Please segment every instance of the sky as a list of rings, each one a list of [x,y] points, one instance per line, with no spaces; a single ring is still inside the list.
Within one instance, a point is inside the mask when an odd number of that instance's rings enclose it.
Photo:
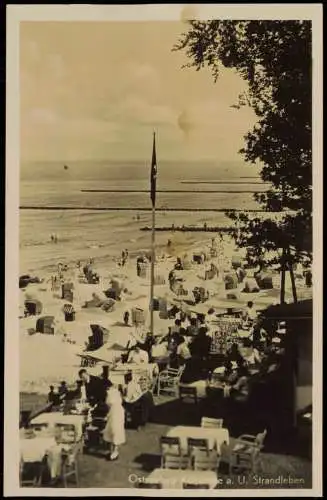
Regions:
[[[251,108],[234,109],[230,106],[236,103],[238,94],[246,89],[246,83],[232,70],[223,70],[219,79],[215,84],[209,69],[196,70],[181,67],[188,62],[185,53],[170,51],[187,26],[183,21],[119,22],[78,22],[32,22],[26,21],[20,23],[20,111],[21,157],[23,161],[68,161],[89,159],[132,160],[147,160],[151,154],[153,129],[157,134],[157,157],[164,160],[198,160],[239,161],[238,151],[244,144],[243,136],[254,125],[255,117]]]

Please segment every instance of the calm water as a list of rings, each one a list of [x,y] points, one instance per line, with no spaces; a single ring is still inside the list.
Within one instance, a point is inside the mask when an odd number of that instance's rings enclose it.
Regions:
[[[74,260],[87,258],[91,256],[102,261],[119,255],[123,248],[127,248],[131,252],[150,247],[150,233],[140,231],[140,227],[151,224],[151,213],[138,211],[137,207],[151,207],[149,193],[82,193],[81,189],[128,189],[145,190],[149,188],[150,165],[139,162],[130,163],[90,162],[70,162],[68,170],[64,170],[64,163],[45,163],[23,164],[21,169],[20,206],[45,206],[132,207],[135,211],[119,212],[74,211],[64,210],[54,211],[20,210],[20,260],[21,272],[49,271],[59,260],[68,262]],[[243,191],[266,189],[263,185],[258,184],[257,172],[254,167],[235,164],[193,163],[178,163],[160,162],[158,166],[157,189],[193,190],[198,192],[192,193],[157,193],[157,207],[182,208],[206,208],[210,209],[221,208],[254,209],[258,208],[251,193],[229,193],[236,190]],[[166,213],[158,212],[156,218],[157,225],[204,224],[229,225],[229,221],[223,213],[182,213],[174,212]],[[158,247],[165,247],[168,237],[177,243],[193,243],[209,236],[202,233],[175,233],[171,236],[167,233],[157,233],[156,242]],[[58,236],[58,244],[52,244],[50,237],[53,232]],[[186,184],[182,181],[208,182],[208,184]],[[202,193],[213,189],[227,192],[221,193]],[[226,182],[226,184],[209,184],[210,181]],[[141,220],[135,220],[138,214]]]

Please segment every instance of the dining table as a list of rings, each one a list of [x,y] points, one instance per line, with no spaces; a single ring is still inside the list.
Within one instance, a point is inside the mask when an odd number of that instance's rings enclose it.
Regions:
[[[51,479],[54,479],[60,476],[61,470],[63,445],[57,443],[54,437],[48,436],[36,436],[32,438],[20,438],[20,458],[23,463],[39,463],[41,464],[45,459],[50,473]]]
[[[192,470],[172,469],[158,468],[153,471],[144,480],[144,484],[159,483],[163,489],[183,489],[183,484],[197,485],[198,484],[208,485],[210,489],[214,489],[217,485],[218,482],[217,475],[214,471],[196,471]]]
[[[85,419],[85,415],[76,415],[68,414],[66,415],[60,412],[47,412],[39,415],[31,420],[30,425],[32,429],[45,428],[51,431],[55,434],[55,428],[59,426],[72,425],[74,426],[76,434],[76,439],[78,440],[82,438],[84,429]]]
[[[210,450],[216,449],[218,454],[220,454],[220,448],[223,443],[229,444],[229,432],[227,428],[208,428],[197,426],[181,426],[183,425],[173,427],[168,431],[167,436],[170,437],[179,437],[181,445],[182,453],[187,454],[188,450],[188,444],[187,442],[188,438],[201,439],[206,439]]]

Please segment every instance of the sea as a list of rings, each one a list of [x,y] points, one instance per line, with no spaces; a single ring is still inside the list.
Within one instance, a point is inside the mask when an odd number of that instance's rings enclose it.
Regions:
[[[150,163],[142,161],[76,161],[67,163],[61,162],[27,162],[20,165],[20,274],[45,273],[53,271],[59,262],[65,263],[92,258],[101,264],[119,257],[125,248],[131,255],[151,247],[151,233],[140,229],[145,226],[151,226],[151,202],[149,193],[150,177]],[[263,191],[268,187],[259,179],[257,167],[239,162],[192,161],[186,162],[158,161],[156,208],[164,210],[156,212],[156,226],[187,225],[201,226],[205,223],[212,226],[230,226],[231,222],[224,213],[224,209],[255,210],[260,208],[253,197],[253,191]],[[178,247],[184,248],[210,238],[212,234],[201,232],[185,233],[175,232],[156,232],[156,247],[158,252],[166,247],[168,239]],[[57,244],[51,240],[51,235],[57,235]],[[100,211],[95,209],[109,207],[111,211]],[[93,192],[98,190],[109,190],[112,192]],[[57,206],[56,210],[48,209]]]

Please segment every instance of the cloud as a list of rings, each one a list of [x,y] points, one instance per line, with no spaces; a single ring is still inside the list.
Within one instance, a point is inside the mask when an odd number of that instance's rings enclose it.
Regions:
[[[244,89],[244,82],[230,70],[223,71],[218,81],[215,85],[209,71],[197,71],[180,68],[186,61],[181,53],[170,52],[180,33],[185,30],[185,25],[179,22],[115,23],[68,23],[25,23],[21,33],[20,84],[22,153],[30,158],[43,156],[50,159],[72,157],[81,158],[85,157],[123,158],[127,155],[134,159],[147,157],[152,128],[157,128],[162,157],[199,158],[206,156],[236,155],[243,135],[253,124],[253,114],[243,109],[237,112],[229,107],[236,101],[238,93]],[[193,17],[191,10],[186,5],[183,15]]]

